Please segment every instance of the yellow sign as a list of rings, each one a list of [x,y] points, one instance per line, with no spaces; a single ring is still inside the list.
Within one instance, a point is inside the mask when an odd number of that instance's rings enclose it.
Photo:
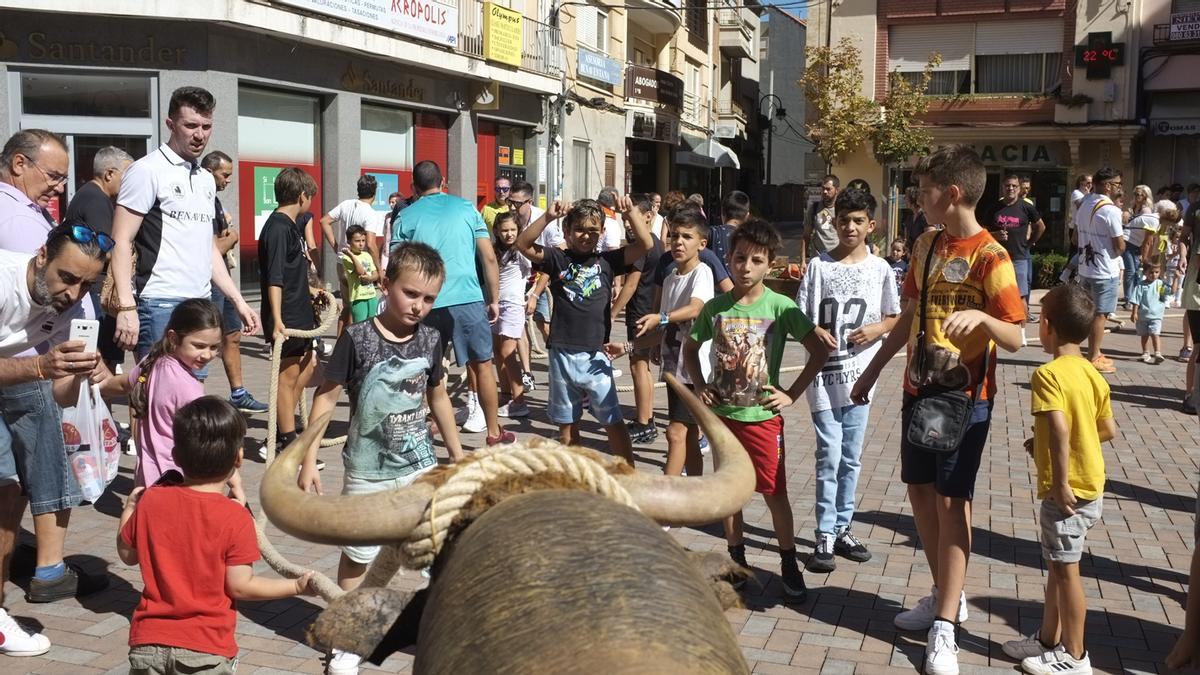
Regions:
[[[512,151],[512,164],[518,166],[524,166],[524,150],[521,148],[514,148]]]
[[[522,14],[502,6],[489,2],[484,2],[483,29],[483,45],[484,57],[488,60],[520,67],[522,60]]]

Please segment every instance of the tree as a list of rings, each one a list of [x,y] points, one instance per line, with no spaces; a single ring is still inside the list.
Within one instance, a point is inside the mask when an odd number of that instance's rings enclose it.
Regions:
[[[872,133],[874,155],[881,164],[888,165],[904,164],[914,155],[925,152],[932,142],[932,137],[927,127],[915,124],[926,111],[929,103],[926,93],[932,78],[933,69],[942,62],[941,54],[934,53],[915,82],[899,72],[890,73],[888,93],[880,103],[882,108],[880,117]]]
[[[806,50],[808,62],[806,69],[799,81],[804,88],[812,115],[806,126],[818,152],[828,165],[838,164],[869,141],[873,144],[875,157],[881,164],[890,165],[902,163],[929,146],[931,139],[928,130],[919,125],[919,118],[927,111],[928,101],[925,95],[932,77],[933,68],[942,62],[939,54],[934,53],[916,82],[897,72],[890,73],[888,92],[881,102],[862,95],[863,77],[860,52],[850,37],[843,37],[835,48],[813,47]]]
[[[815,142],[817,151],[828,165],[838,164],[870,139],[871,130],[878,119],[878,104],[861,94],[862,76],[860,52],[849,37],[844,37],[834,49],[823,47],[811,47],[806,50],[808,65],[799,82],[805,90],[811,113],[806,126],[810,136]]]

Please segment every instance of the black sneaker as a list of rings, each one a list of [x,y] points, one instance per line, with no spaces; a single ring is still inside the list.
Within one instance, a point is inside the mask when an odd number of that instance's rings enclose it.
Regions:
[[[860,563],[869,561],[872,555],[865,545],[856,537],[852,533],[849,529],[845,529],[836,539],[833,547],[835,553],[848,559]]]
[[[26,600],[32,603],[47,603],[74,597],[82,597],[106,589],[109,585],[108,575],[90,575],[74,564],[68,562],[64,574],[56,580],[50,581],[43,581],[35,578],[31,580]]]
[[[806,563],[806,569],[811,572],[818,573],[830,573],[836,569],[836,562],[834,557],[835,537],[831,534],[820,534],[817,539],[813,552]]]
[[[628,424],[632,443],[642,445],[651,444],[657,440],[658,434],[657,428],[653,423],[649,424],[643,424],[638,421]]]
[[[1197,408],[1190,394],[1184,396],[1181,406],[1182,412],[1189,415],[1197,415]]]
[[[802,574],[797,563],[795,550],[790,551],[781,551],[781,573],[783,588],[788,601],[796,603],[803,603],[807,597],[807,588]]]
[[[743,568],[750,569],[746,559],[745,544],[727,547],[728,553],[732,561]],[[728,579],[734,589],[740,590],[745,584],[747,578],[740,576],[734,576]]]

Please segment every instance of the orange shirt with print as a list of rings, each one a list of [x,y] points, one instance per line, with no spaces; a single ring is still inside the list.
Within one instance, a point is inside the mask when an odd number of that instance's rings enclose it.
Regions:
[[[949,381],[965,380],[964,392],[973,392],[980,373],[985,348],[991,351],[985,382],[979,397],[991,399],[995,392],[995,347],[982,327],[955,345],[943,333],[942,322],[954,312],[971,309],[980,310],[997,319],[1012,323],[1025,322],[1026,314],[1010,256],[988,231],[983,230],[970,237],[957,239],[945,231],[924,233],[917,240],[910,255],[910,268],[902,289],[903,297],[912,301],[916,309],[908,342],[905,391],[917,395],[915,352],[920,325],[920,290],[927,279],[931,279],[926,308],[926,344],[958,354],[959,364]],[[925,269],[926,255],[936,236],[937,242],[931,262],[932,274],[927,274]],[[936,361],[927,357],[926,362]]]

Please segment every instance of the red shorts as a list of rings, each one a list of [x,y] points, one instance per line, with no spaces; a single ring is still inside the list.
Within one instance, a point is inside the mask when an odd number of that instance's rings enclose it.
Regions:
[[[722,418],[726,425],[737,439],[742,443],[750,457],[756,474],[756,491],[767,496],[786,492],[785,447],[782,416],[778,415],[770,419],[756,422],[742,422],[726,418]]]

